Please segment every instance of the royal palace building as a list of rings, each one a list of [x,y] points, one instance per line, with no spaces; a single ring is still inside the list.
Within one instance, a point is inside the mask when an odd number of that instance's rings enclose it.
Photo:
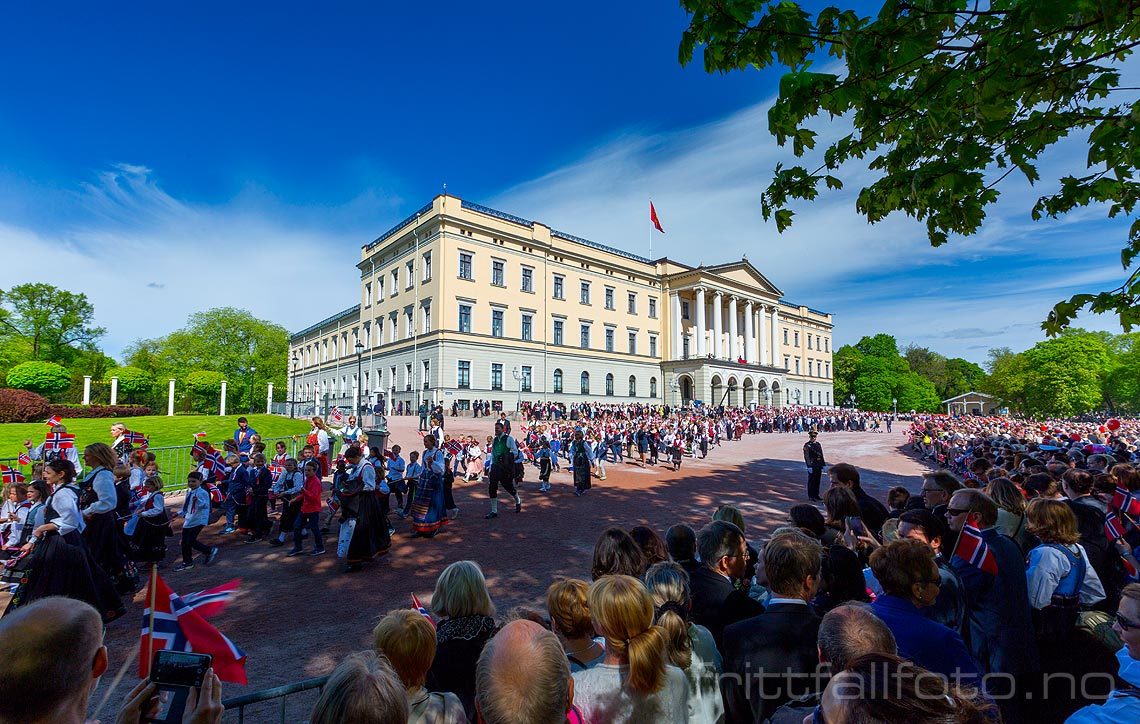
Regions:
[[[441,195],[361,250],[359,303],[291,336],[289,395],[296,401],[352,407],[358,395],[367,402],[418,404],[420,400],[467,409],[473,400],[489,400],[511,410],[522,400],[686,403],[694,399],[710,404],[834,405],[832,377],[832,314],[784,301],[782,292],[746,259],[710,266],[691,266],[668,258],[648,259],[452,196]]]

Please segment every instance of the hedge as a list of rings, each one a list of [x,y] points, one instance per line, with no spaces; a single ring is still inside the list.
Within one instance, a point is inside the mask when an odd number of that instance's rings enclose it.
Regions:
[[[0,423],[11,423],[43,421],[50,417],[48,401],[40,395],[30,391],[8,388],[0,389]]]
[[[48,406],[45,418],[55,414],[65,418],[102,418],[144,416],[152,415],[153,411],[150,407],[139,405],[69,405],[60,404]]]

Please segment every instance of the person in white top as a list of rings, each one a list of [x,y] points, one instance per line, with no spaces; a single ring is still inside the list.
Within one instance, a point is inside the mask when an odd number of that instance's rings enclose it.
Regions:
[[[581,708],[585,721],[617,724],[646,722],[683,724],[689,720],[689,684],[681,670],[667,662],[665,634],[661,627],[653,624],[655,610],[651,596],[640,580],[627,575],[606,575],[593,582],[588,592],[588,601],[595,628],[606,639],[606,654],[603,663],[586,670],[574,673],[575,701]]]
[[[50,450],[44,450],[44,443],[33,447],[32,440],[25,440],[23,444],[27,450],[30,460],[43,460],[45,463],[57,458],[65,459],[71,462],[78,477],[83,471],[78,450],[74,444],[70,448]],[[67,429],[65,425],[59,424],[51,427],[50,433],[66,433]]]

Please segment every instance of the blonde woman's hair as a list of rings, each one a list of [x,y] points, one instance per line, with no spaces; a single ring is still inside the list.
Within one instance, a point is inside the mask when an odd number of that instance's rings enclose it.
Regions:
[[[717,508],[712,517],[712,521],[723,521],[731,523],[737,526],[743,534],[745,532],[745,528],[743,516],[740,510],[733,506],[727,505],[721,505]]]
[[[475,561],[457,561],[446,567],[437,580],[431,603],[432,610],[437,616],[450,618],[474,615],[494,616],[495,608],[488,591],[483,573]]]
[[[685,671],[690,667],[692,660],[692,645],[689,635],[688,614],[691,602],[689,576],[680,565],[674,562],[660,562],[650,567],[645,576],[645,582],[655,607],[655,622],[664,632],[669,662]]]
[[[94,467],[103,467],[111,471],[118,464],[118,460],[117,456],[110,446],[104,443],[97,442],[87,445],[84,449],[84,455],[90,457],[95,464]]]
[[[632,692],[645,695],[659,691],[665,683],[666,650],[665,635],[661,628],[653,624],[654,614],[653,600],[642,582],[630,576],[617,574],[604,576],[593,582],[588,593],[588,601],[596,630],[606,638],[606,650],[629,663],[628,687]]]
[[[1078,527],[1076,518],[1066,501],[1043,498],[1034,498],[1029,504],[1026,510],[1026,530],[1037,537],[1044,543],[1076,544],[1079,539]]]
[[[592,636],[594,632],[589,605],[587,600],[589,584],[583,580],[573,579],[560,579],[551,584],[546,593],[546,603],[551,621],[564,636],[571,639],[578,639]]]
[[[316,703],[309,720],[310,724],[341,724],[346,721],[355,724],[407,724],[409,712],[405,688],[388,661],[369,651],[351,654],[331,674]]]
[[[423,686],[435,655],[437,644],[435,628],[422,613],[408,609],[399,609],[388,612],[373,630],[373,647],[375,652],[387,658],[406,688],[413,689]]]

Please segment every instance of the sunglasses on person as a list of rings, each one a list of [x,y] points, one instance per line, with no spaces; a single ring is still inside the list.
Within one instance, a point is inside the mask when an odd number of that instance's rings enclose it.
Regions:
[[[968,509],[964,509],[950,508],[948,507],[946,510],[946,514],[950,516],[956,516],[966,514],[968,514],[972,511]]]
[[[1140,628],[1140,622],[1131,621],[1118,612],[1115,615],[1115,619],[1117,623],[1123,631],[1128,631]]]

